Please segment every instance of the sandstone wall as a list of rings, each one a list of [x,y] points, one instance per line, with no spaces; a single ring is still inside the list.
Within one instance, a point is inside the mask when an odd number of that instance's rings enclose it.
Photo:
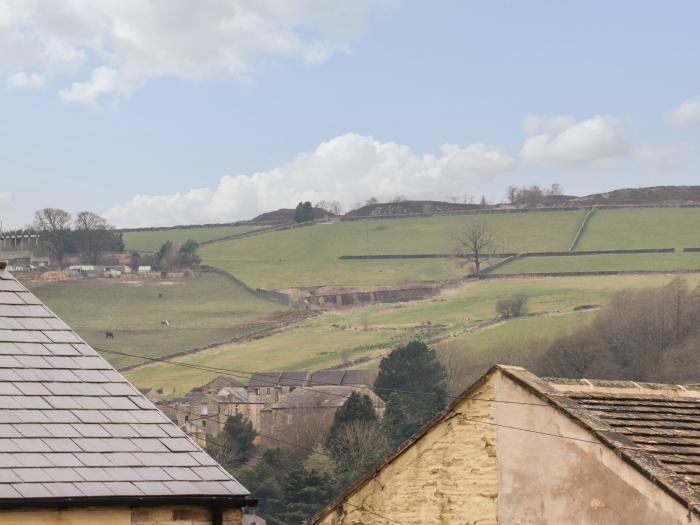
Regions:
[[[339,508],[317,522],[324,525],[356,525],[389,523],[384,516],[404,525],[472,524],[487,525],[497,523],[496,497],[498,488],[494,427],[454,417],[439,424],[383,469],[370,481],[349,497]],[[480,401],[463,401],[455,410],[472,417],[491,421],[491,403],[482,400],[491,396],[491,387],[488,383],[472,395]]]

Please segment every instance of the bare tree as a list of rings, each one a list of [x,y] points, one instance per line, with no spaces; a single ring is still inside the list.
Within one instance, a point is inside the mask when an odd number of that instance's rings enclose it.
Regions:
[[[357,420],[342,426],[335,437],[336,449],[342,452],[341,457],[337,458],[339,464],[347,471],[360,475],[365,472],[377,462],[390,448],[389,441],[379,421],[371,421]]]
[[[52,208],[45,208],[34,213],[33,228],[39,232],[42,244],[53,258],[54,257],[59,267],[63,267],[66,254],[69,248],[70,238],[70,226],[72,218],[70,213],[60,209]]]
[[[83,258],[90,264],[97,264],[102,254],[107,247],[106,231],[111,228],[104,219],[92,212],[86,211],[78,213],[75,222],[75,230],[78,235],[78,240]]]
[[[467,386],[471,384],[474,361],[473,353],[470,348],[463,348],[453,344],[449,344],[438,352],[438,357],[446,372],[446,384],[448,395],[452,396],[456,396],[463,392]]]
[[[458,260],[471,262],[474,266],[474,275],[479,276],[481,271],[481,267],[483,262],[493,257],[495,245],[494,238],[490,226],[486,223],[482,221],[469,221],[457,237],[456,244],[456,251],[455,255]]]

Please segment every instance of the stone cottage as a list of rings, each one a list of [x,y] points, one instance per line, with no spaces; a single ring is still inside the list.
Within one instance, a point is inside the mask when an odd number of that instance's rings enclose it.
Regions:
[[[243,507],[252,504],[247,490],[192,441],[145,397],[10,274],[0,260],[0,524],[9,525],[241,525]]]
[[[308,522],[314,525],[349,525],[399,523],[403,525],[484,524],[699,524],[700,516],[700,387],[615,381],[543,379],[519,367],[495,366],[380,466]]]
[[[384,413],[384,402],[369,387],[336,385],[338,386],[313,386],[297,388],[287,395],[280,401],[263,409],[261,415],[261,428],[260,445],[264,448],[282,448],[312,442],[319,436],[324,435],[330,427],[337,411],[354,392],[358,393],[369,397],[378,416],[382,417]]]

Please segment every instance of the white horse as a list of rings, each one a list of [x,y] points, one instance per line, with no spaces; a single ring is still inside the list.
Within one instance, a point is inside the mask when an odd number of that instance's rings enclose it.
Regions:
[[[161,320],[160,322],[160,326],[163,327],[170,327],[170,324],[168,320]]]

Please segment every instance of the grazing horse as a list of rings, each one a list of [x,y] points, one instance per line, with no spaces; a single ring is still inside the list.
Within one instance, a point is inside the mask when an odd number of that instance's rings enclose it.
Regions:
[[[106,331],[105,334],[105,338],[108,339],[114,339],[114,336],[113,332],[109,331]]]
[[[158,298],[162,298],[164,297],[163,293],[158,293]]]
[[[168,320],[161,320],[160,323],[161,327],[170,327],[170,324]]]

